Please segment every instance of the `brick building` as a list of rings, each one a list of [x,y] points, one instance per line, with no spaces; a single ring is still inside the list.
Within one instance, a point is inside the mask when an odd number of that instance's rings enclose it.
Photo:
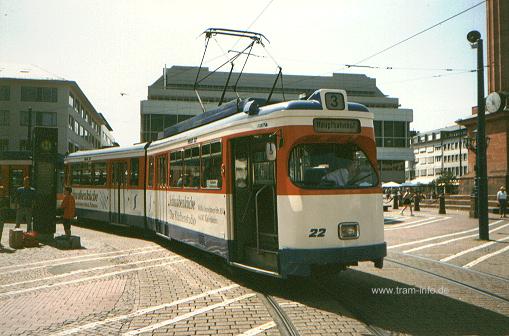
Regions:
[[[487,38],[488,70],[488,93],[499,92],[509,93],[509,19],[509,1],[501,0],[487,0],[487,27],[488,34]],[[487,152],[488,194],[495,194],[500,185],[509,186],[509,153],[508,149],[509,139],[509,109],[506,98],[505,107],[496,112],[486,114],[486,135],[489,140]],[[468,156],[469,173],[461,180],[460,193],[467,194],[471,193],[474,184],[476,155],[472,153]],[[474,139],[477,126],[477,109],[475,106],[472,110],[472,116],[457,122],[467,128],[467,136]]]

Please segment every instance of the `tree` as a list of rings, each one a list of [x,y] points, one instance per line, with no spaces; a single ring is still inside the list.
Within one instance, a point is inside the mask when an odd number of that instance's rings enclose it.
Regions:
[[[433,182],[436,186],[444,189],[445,193],[450,193],[452,192],[457,181],[457,177],[453,174],[450,172],[443,172],[440,176],[436,178]]]

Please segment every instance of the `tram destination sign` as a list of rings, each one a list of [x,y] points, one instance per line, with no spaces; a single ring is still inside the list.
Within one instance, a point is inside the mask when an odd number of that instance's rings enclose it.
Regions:
[[[334,119],[315,118],[313,121],[314,130],[317,132],[326,133],[360,133],[361,128],[360,125],[360,121],[356,119]]]

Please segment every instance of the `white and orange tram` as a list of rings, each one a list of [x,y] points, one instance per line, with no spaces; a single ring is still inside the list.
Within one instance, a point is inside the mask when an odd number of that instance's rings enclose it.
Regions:
[[[125,147],[77,152],[66,157],[66,182],[73,187],[79,219],[88,219],[149,230],[162,237],[177,240],[223,257],[230,264],[253,271],[281,277],[292,275],[309,275],[317,268],[343,268],[364,261],[372,261],[376,267],[382,267],[386,251],[383,230],[383,215],[372,115],[364,105],[347,102],[346,91],[321,89],[305,100],[290,101],[260,107],[254,99],[234,101],[185,121],[165,130],[165,138],[152,142]]]

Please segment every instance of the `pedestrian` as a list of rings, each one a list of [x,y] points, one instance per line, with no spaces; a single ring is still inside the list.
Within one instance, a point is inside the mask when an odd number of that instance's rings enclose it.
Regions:
[[[402,197],[404,207],[399,214],[404,215],[404,211],[409,207],[411,214],[411,216],[414,216],[411,204],[412,202],[412,195],[409,188],[406,188],[405,192]]]
[[[61,206],[64,212],[63,215],[63,223],[65,234],[69,239],[71,235],[71,222],[75,215],[75,199],[72,193],[72,189],[70,186],[66,186],[64,190],[64,197]]]
[[[14,196],[14,201],[17,207],[16,218],[16,228],[20,228],[21,221],[27,222],[27,231],[33,231],[32,223],[32,219],[33,209],[35,205],[36,201],[36,190],[30,186],[30,179],[27,175],[23,180],[23,186],[18,188]]]
[[[499,206],[499,208],[500,218],[505,217],[507,217],[506,214],[507,198],[507,194],[504,187],[502,185],[497,193],[497,199]]]

